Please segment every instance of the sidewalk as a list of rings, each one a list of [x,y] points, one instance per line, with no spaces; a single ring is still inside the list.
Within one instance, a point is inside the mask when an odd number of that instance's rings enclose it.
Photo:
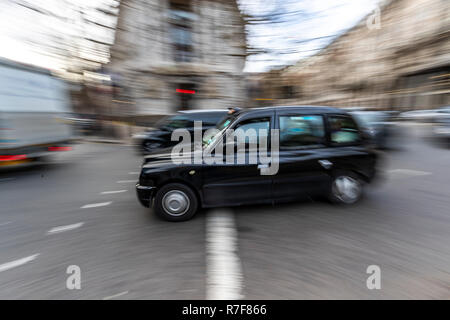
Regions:
[[[80,136],[75,139],[76,141],[89,142],[98,143],[119,144],[132,144],[132,141],[131,137],[123,139],[109,137],[97,136]]]
[[[136,133],[144,130],[144,128],[140,127],[121,125],[115,125],[110,127],[112,130],[108,131],[108,133],[95,135],[82,135],[78,136],[75,140],[80,141],[92,142],[97,143],[124,144],[128,144],[129,145],[133,144],[132,135]]]

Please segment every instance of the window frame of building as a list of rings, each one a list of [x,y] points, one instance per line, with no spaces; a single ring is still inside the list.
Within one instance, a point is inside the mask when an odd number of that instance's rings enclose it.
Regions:
[[[173,0],[169,1],[168,16],[170,42],[172,47],[172,54],[175,62],[192,62],[194,55],[194,49],[193,40],[194,36],[193,27],[194,22],[197,18],[193,10],[191,1],[184,1],[182,2]]]
[[[285,85],[281,87],[281,92],[283,100],[284,99],[292,99],[296,98],[296,90],[294,86],[292,85]]]

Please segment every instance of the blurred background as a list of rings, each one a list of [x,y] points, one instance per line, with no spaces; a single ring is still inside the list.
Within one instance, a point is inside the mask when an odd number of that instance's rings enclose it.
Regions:
[[[106,297],[165,299],[206,298],[207,269],[205,246],[207,214],[184,224],[168,224],[155,218],[137,203],[133,190],[144,154],[169,146],[171,128],[192,127],[195,120],[202,120],[207,127],[214,127],[231,107],[247,108],[282,105],[326,105],[345,109],[352,114],[382,154],[382,181],[358,206],[340,209],[317,201],[276,207],[234,208],[243,278],[242,296],[255,299],[352,298],[450,298],[450,216],[450,169],[450,2],[446,0],[243,0],[235,1],[197,0],[1,0],[0,9],[0,298],[99,299]],[[78,264],[85,272],[85,290],[65,290],[66,266]],[[365,285],[367,265],[379,264],[386,279],[382,291],[368,291]],[[14,268],[31,261],[30,267]]]

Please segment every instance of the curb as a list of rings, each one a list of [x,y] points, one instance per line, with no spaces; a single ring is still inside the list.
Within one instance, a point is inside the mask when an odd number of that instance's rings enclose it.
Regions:
[[[79,142],[86,142],[95,143],[114,144],[127,144],[131,143],[129,141],[119,140],[113,140],[97,138],[80,138],[76,140]]]

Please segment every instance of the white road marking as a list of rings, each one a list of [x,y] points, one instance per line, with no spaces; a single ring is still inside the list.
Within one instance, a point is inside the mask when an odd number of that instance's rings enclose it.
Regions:
[[[141,173],[139,172],[129,172],[130,175],[138,175]]]
[[[38,256],[39,256],[39,253],[24,258],[13,261],[3,264],[0,265],[0,272],[1,272],[17,267],[25,264],[32,261]]]
[[[102,195],[113,194],[115,194],[127,192],[127,190],[118,190],[114,191],[107,191],[101,192]]]
[[[11,224],[13,222],[7,222],[3,223],[0,223],[0,227],[3,226]]]
[[[182,289],[184,290],[179,290],[176,292],[181,293],[186,293],[195,292],[199,290],[197,289]]]
[[[102,202],[104,203],[99,203],[89,204],[82,206],[81,209],[84,209],[93,208],[107,206],[111,204],[113,202]]]
[[[413,176],[420,176],[431,175],[432,173],[430,172],[420,171],[408,169],[391,169],[393,170],[388,170],[387,173],[396,176],[394,175]]]
[[[78,223],[64,226],[55,227],[51,229],[46,233],[48,234],[52,234],[59,233],[75,229],[80,227],[84,225],[84,222],[82,222]]]
[[[115,298],[125,295],[129,293],[129,291],[125,291],[111,296],[104,297],[102,300],[110,300],[114,298]]]
[[[135,183],[138,181],[134,180],[120,180],[122,181],[118,181],[116,182],[120,184],[125,183]]]
[[[242,284],[243,280],[241,263],[237,254],[237,232],[234,219],[234,215],[231,211],[222,209],[210,212],[207,217],[206,243],[207,259],[207,283],[206,298],[212,300],[234,300],[243,298],[242,291]]]

